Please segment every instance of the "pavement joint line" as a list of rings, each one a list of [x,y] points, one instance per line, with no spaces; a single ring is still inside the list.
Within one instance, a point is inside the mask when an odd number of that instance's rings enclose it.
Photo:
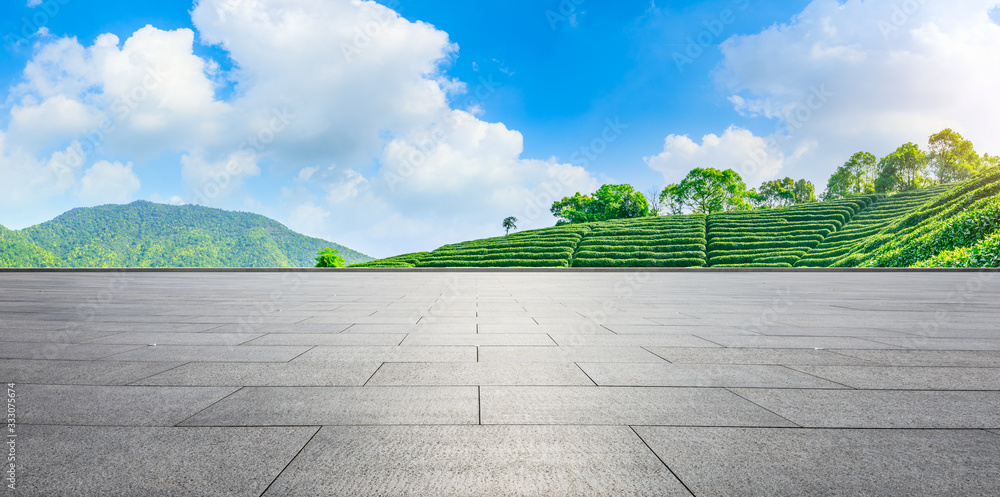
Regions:
[[[726,346],[708,339],[703,337],[703,336],[692,334],[691,336],[695,337],[718,346],[724,348],[733,348],[731,347],[726,347]]]
[[[258,497],[262,497],[281,476],[298,457],[321,430],[322,430],[323,426],[316,426],[316,430],[314,432],[304,444],[299,449],[294,456],[291,457],[288,462],[278,473],[261,493]]]
[[[792,367],[797,365],[788,365],[782,364],[778,366],[780,367],[803,374],[817,378],[821,380],[840,385],[848,389],[853,390],[871,390],[869,389],[862,389],[858,388],[836,381],[826,378],[822,377],[818,375],[796,369]],[[863,367],[869,367],[867,366],[860,366]]]
[[[789,422],[790,423],[799,427],[804,427],[803,425],[795,422],[788,418],[777,413],[772,410],[765,407],[751,400],[744,397],[733,391],[729,388],[724,388],[732,394],[776,416]]]
[[[594,386],[598,386],[598,385],[594,379],[588,374],[586,372],[580,365],[579,362],[575,362],[577,363],[574,363],[580,370],[594,385]]]
[[[660,358],[664,361],[669,364],[673,364],[674,363],[665,357],[651,350],[648,349],[651,347],[656,347],[654,346],[641,346],[642,349]]]
[[[148,386],[146,385],[138,385],[137,383],[141,382],[158,375],[169,372],[184,366],[191,363],[190,361],[188,362],[184,362],[178,365],[156,373],[146,376],[126,385],[127,386]]]
[[[290,363],[312,350],[318,347],[318,345],[314,345],[306,349],[306,350],[292,358],[287,361],[275,361],[273,362],[280,363]]]
[[[642,437],[632,425],[628,425],[629,429],[633,432],[646,447],[659,461],[684,488],[692,497],[696,497],[696,495],[688,486],[659,455]]]
[[[232,392],[203,408],[194,413],[173,425],[175,428],[182,424],[186,421],[194,417],[208,409],[222,402],[233,395],[241,391],[245,388],[241,386],[237,388]],[[195,387],[180,387],[183,388],[197,388]]]
[[[369,377],[361,386],[363,387],[367,386],[370,381],[385,364],[383,361]]]

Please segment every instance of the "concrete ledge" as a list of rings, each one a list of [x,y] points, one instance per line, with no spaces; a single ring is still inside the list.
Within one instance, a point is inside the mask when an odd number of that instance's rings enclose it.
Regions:
[[[433,273],[561,273],[573,272],[584,273],[618,273],[641,272],[664,273],[704,273],[708,272],[727,273],[902,273],[969,273],[1000,272],[1000,268],[780,268],[743,267],[707,268],[672,268],[650,267],[615,268],[587,268],[567,267],[565,268],[0,268],[0,273],[55,273],[76,272],[87,273],[128,272],[141,273],[145,272],[158,273],[162,272],[183,273],[269,273],[282,272],[327,273],[387,272],[394,273],[424,272]]]

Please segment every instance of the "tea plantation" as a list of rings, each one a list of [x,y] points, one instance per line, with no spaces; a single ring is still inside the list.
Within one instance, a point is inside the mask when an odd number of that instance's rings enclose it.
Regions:
[[[968,181],[925,188],[891,195],[868,195],[775,209],[654,217],[566,225],[449,245],[433,251],[403,255],[362,264],[352,267],[914,267],[1000,267],[1000,169],[993,168]]]

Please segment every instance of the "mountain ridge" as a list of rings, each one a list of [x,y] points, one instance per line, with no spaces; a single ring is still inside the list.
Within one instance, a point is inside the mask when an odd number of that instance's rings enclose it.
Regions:
[[[279,222],[259,214],[191,205],[176,206],[145,201],[136,201],[126,205],[112,204],[72,209],[48,221],[20,230],[0,229],[0,267],[312,267],[317,252],[324,247],[336,248],[349,264],[370,261],[371,257],[339,244],[294,232]]]

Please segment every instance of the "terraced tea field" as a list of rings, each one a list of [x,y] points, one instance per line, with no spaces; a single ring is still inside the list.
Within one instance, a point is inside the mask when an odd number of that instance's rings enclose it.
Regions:
[[[669,216],[567,225],[448,245],[433,251],[403,255],[362,264],[352,267],[856,267],[863,266],[886,267],[935,266],[995,267],[1000,260],[994,235],[1000,230],[1000,169],[995,168],[963,183],[943,185],[892,195],[870,195],[784,208],[722,213]]]

